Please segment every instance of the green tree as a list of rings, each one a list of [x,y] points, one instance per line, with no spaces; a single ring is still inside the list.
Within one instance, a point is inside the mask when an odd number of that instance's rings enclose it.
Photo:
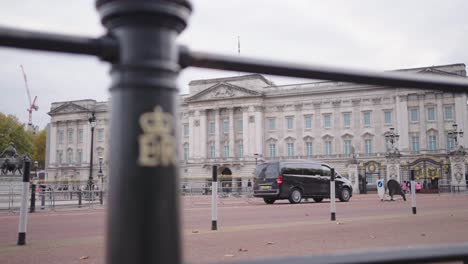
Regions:
[[[15,144],[15,147],[19,155],[26,154],[30,157],[32,157],[33,151],[33,143],[34,135],[24,129],[24,125],[19,122],[18,118],[12,115],[6,115],[0,112],[0,151],[3,151],[9,144],[11,142]]]
[[[44,169],[45,165],[45,161],[46,143],[46,131],[45,129],[36,134],[34,140],[34,150],[33,161],[38,161],[39,163],[39,167]]]

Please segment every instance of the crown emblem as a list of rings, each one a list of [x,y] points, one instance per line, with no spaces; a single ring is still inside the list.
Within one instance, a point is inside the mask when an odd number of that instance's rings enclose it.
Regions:
[[[173,119],[171,114],[163,112],[160,106],[156,106],[153,112],[149,112],[141,114],[139,121],[144,134],[139,136],[139,145],[140,149],[139,158],[139,164],[142,166],[151,167],[176,165],[176,138],[172,135],[173,127]]]

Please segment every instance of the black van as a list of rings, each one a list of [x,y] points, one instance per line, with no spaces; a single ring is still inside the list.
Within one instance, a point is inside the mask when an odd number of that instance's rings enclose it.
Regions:
[[[330,166],[316,161],[304,160],[306,161],[284,161],[258,164],[255,172],[254,193],[254,197],[263,198],[266,204],[271,204],[280,199],[289,199],[290,203],[300,203],[303,198],[311,198],[320,203],[324,198],[330,198],[330,179],[331,173]],[[352,186],[350,181],[335,172],[336,197],[343,202],[349,201],[352,195]]]

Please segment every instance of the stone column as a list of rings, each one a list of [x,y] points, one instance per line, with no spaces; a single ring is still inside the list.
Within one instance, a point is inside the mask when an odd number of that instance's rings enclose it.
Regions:
[[[207,115],[206,110],[201,110],[199,111],[200,115],[199,127],[200,135],[200,140],[199,144],[200,148],[199,149],[200,153],[199,154],[200,158],[205,159],[207,156]]]
[[[194,141],[195,135],[194,116],[194,112],[193,110],[189,110],[188,113],[188,117],[189,135],[189,159],[195,158],[194,153],[195,155],[194,148],[195,150]]]
[[[396,94],[395,110],[395,114],[396,113],[394,121],[398,132],[400,136],[398,143],[398,148],[404,151],[409,151],[409,133],[408,126],[409,128],[408,113],[407,99],[406,95],[400,95]],[[385,147],[384,150],[385,152]]]
[[[220,131],[220,109],[218,108],[214,108],[216,109],[213,109],[215,113],[215,157],[218,158],[220,157]]]
[[[254,112],[255,120],[255,153],[257,153],[263,157],[263,107],[261,106],[255,106],[255,114]]]
[[[451,153],[449,159],[450,159],[451,173],[451,185],[454,191],[459,191],[466,190],[465,173],[465,156],[466,152],[461,148]]]
[[[234,110],[233,108],[229,108],[228,110],[229,118],[229,157],[231,157],[231,158],[235,156],[234,153],[234,140],[235,142],[234,135],[234,116],[233,114]]]
[[[52,164],[56,164],[57,167],[56,161],[57,143],[57,122],[51,122],[50,133],[49,152],[49,163]]]
[[[243,140],[244,156],[251,156],[252,154],[249,138],[249,118],[248,107],[243,107],[242,109],[243,135],[242,133]]]
[[[355,160],[353,160],[349,162],[348,167],[347,166],[349,179],[351,181],[353,190],[353,194],[358,194],[360,193],[359,186],[359,179],[358,174],[359,176],[358,169],[358,162]]]
[[[388,180],[392,179],[397,181],[397,182],[401,183],[400,164],[400,155],[394,155],[387,155],[386,160],[387,165],[386,170],[387,170],[386,177],[387,178],[386,180],[388,183]]]
[[[465,94],[455,95],[455,106],[454,110],[455,114],[455,120],[454,122],[458,124],[458,128],[465,132],[466,133],[468,132],[467,113],[467,95],[464,93]],[[466,136],[462,138],[459,138],[459,140],[458,144],[465,146],[468,146],[468,136]]]

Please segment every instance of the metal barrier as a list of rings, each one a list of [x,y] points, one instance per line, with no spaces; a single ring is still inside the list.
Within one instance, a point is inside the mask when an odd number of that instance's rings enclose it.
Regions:
[[[96,206],[103,205],[106,200],[107,203],[107,192],[99,190],[87,191],[89,190],[69,190],[64,187],[66,185],[54,184],[36,184],[36,189],[34,190],[36,199],[35,204],[36,211],[45,210],[52,210],[68,208],[78,208],[85,207],[92,208]],[[21,183],[17,182],[13,182],[11,183],[0,183],[0,212],[14,213],[19,211],[20,207],[21,191]]]
[[[96,5],[107,32],[105,36],[98,38],[90,38],[32,32],[0,28],[0,46],[89,55],[96,56],[112,64],[111,109],[111,130],[109,169],[110,179],[107,242],[107,263],[181,263],[178,191],[178,178],[175,124],[177,87],[176,82],[180,69],[186,67],[197,67],[236,71],[253,72],[284,76],[378,85],[374,88],[403,87],[425,89],[435,89],[448,92],[468,92],[468,82],[461,78],[448,78],[398,73],[379,73],[340,69],[310,65],[302,65],[211,54],[191,51],[187,48],[176,46],[176,36],[185,28],[192,9],[191,4],[185,0],[170,1],[164,0],[131,1],[123,0],[97,0]],[[445,246],[411,251],[397,250],[379,254],[373,252],[360,255],[350,254],[339,257],[332,256],[318,257],[290,258],[276,262],[301,263],[407,263],[463,260],[468,264],[468,248],[464,246]]]

